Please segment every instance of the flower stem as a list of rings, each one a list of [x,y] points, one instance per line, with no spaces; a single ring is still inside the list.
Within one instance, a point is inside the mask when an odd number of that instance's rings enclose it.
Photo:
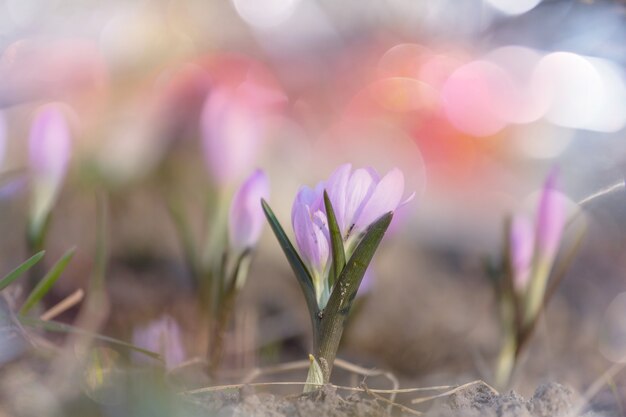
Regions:
[[[517,355],[517,344],[515,334],[510,331],[505,332],[505,337],[497,361],[495,376],[495,384],[498,389],[506,388],[510,382],[511,377],[515,366]]]

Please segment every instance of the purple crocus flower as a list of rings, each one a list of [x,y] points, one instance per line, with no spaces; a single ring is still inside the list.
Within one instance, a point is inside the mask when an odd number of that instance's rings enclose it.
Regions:
[[[204,104],[201,116],[202,143],[206,165],[216,185],[223,187],[230,185],[241,178],[243,173],[252,165],[260,144],[261,136],[261,129],[257,115],[253,108],[242,96],[235,91],[226,87],[216,87],[208,96]]]
[[[402,201],[404,190],[404,177],[400,169],[394,168],[382,178],[371,168],[362,168],[352,171],[352,164],[343,164],[331,175],[328,181],[318,183],[314,190],[303,186],[298,193],[292,209],[292,222],[299,251],[313,278],[319,305],[323,307],[326,303],[331,290],[328,285],[328,274],[331,260],[329,232],[323,197],[324,189],[328,194],[341,232],[345,243],[346,255],[350,256],[369,225],[388,212],[393,211],[413,198],[414,194]]]
[[[162,317],[149,323],[143,327],[135,328],[133,332],[133,344],[139,347],[159,354],[163,359],[167,369],[172,369],[180,365],[185,359],[185,351],[183,346],[180,328],[176,321],[168,315],[163,315]],[[144,355],[138,353],[133,357],[139,362],[143,362],[148,358]]]
[[[31,128],[29,142],[29,162],[33,183],[33,200],[31,208],[31,220],[36,228],[40,227],[54,204],[66,174],[71,154],[71,143],[69,129],[65,117],[56,105],[45,105],[37,112]]]
[[[324,185],[327,191],[337,218],[337,222],[345,241],[351,241],[351,237],[358,237],[372,223],[387,212],[394,211],[400,206],[408,202],[414,197],[414,193],[402,202],[404,190],[404,177],[400,169],[394,168],[382,178],[371,168],[362,168],[352,171],[352,164],[344,164],[335,171]]]
[[[270,190],[269,180],[264,172],[260,170],[256,170],[242,185],[236,193],[232,201],[229,214],[229,242],[231,247],[237,252],[241,252],[254,246],[257,242],[260,236],[265,219],[262,209],[259,203],[261,199],[268,199]]]

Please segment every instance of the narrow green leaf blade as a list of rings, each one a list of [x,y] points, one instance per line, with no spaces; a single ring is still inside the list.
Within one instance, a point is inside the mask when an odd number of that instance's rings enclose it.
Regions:
[[[324,311],[319,330],[320,341],[317,349],[316,356],[325,366],[324,371],[329,378],[347,318],[358,289],[368,266],[392,219],[393,213],[389,212],[370,225],[367,231],[345,266],[334,287]]]
[[[27,271],[36,264],[44,257],[45,251],[40,251],[25,261],[20,265],[13,270],[0,280],[0,291],[7,287],[16,280],[20,277]]]
[[[329,284],[332,289],[337,277],[339,277],[346,263],[342,235],[338,225],[333,207],[326,191],[324,191],[324,202],[327,216],[330,235],[332,255],[332,266],[329,278]]]
[[[389,212],[370,225],[367,231],[343,269],[332,292],[328,303],[325,310],[325,315],[337,314],[347,316],[350,307],[369,264],[393,217],[393,213]]]
[[[22,316],[18,316],[19,322],[24,326],[32,328],[37,328],[52,332],[58,332],[76,334],[90,337],[91,338],[108,343],[139,352],[156,359],[161,359],[159,354],[139,347],[130,343],[126,342],[107,336],[87,331],[71,325],[54,321],[46,321],[32,317]]]
[[[75,252],[76,248],[70,248],[48,272],[35,287],[28,296],[20,310],[20,314],[24,315],[27,313],[47,294],[63,272],[73,256]]]
[[[267,219],[299,283],[304,294],[307,305],[313,321],[315,323],[314,317],[317,317],[319,310],[311,277],[299,255],[295,249],[266,201],[262,199],[261,204]]]

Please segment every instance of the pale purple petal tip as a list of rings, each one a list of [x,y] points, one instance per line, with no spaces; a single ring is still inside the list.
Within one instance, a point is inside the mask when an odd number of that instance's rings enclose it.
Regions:
[[[537,215],[536,232],[536,238],[538,249],[542,255],[548,258],[553,258],[558,250],[562,234],[566,219],[566,209],[564,199],[556,188],[558,171],[554,168],[549,175],[544,185],[540,199]]]
[[[349,226],[346,223],[346,210],[347,200],[346,192],[348,185],[352,164],[346,163],[337,168],[326,182],[324,186],[327,192],[336,217],[339,228],[343,231]]]
[[[69,129],[63,114],[55,105],[48,105],[41,108],[35,117],[31,128],[29,144],[29,156],[31,168],[36,175],[40,175],[53,182],[57,183],[61,181],[65,175],[70,157],[71,151],[71,146]]]
[[[522,290],[526,287],[530,275],[534,246],[534,235],[531,223],[528,218],[521,216],[516,216],[512,219],[509,240],[510,238],[510,254],[513,277],[513,282],[516,289]]]
[[[229,214],[229,234],[230,244],[233,249],[240,251],[253,247],[258,241],[260,237],[264,223],[264,215],[260,203],[261,199],[269,200],[270,188],[269,179],[262,170],[257,170],[246,180],[236,193],[232,202]]]
[[[385,214],[395,210],[400,204],[404,190],[404,177],[400,169],[394,168],[380,180],[370,198],[356,222],[358,227],[364,229],[369,225]]]

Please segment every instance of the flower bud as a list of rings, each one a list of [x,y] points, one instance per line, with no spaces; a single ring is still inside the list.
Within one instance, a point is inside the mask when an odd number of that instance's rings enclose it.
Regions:
[[[164,315],[159,319],[151,322],[143,327],[135,328],[133,332],[133,344],[139,347],[159,354],[163,359],[167,369],[171,369],[181,364],[185,359],[185,352],[183,346],[180,328],[176,321],[168,315]],[[138,354],[134,356],[137,361],[141,362],[146,358],[145,355]]]
[[[255,246],[260,236],[265,220],[260,201],[269,198],[270,187],[268,178],[263,171],[257,170],[245,181],[236,193],[232,201],[229,214],[229,241],[231,248],[240,252]]]

